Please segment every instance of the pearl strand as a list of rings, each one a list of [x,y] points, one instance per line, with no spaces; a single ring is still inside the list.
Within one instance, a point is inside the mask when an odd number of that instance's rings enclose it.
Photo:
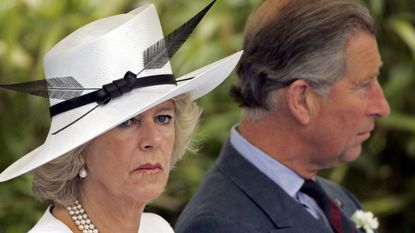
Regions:
[[[78,227],[79,230],[84,233],[99,233],[98,229],[94,226],[79,202],[80,201],[76,201],[76,202],[68,206],[67,205],[67,210],[73,221]]]

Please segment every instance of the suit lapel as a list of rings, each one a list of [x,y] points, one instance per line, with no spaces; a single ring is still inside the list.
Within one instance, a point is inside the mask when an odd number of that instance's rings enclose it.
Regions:
[[[242,192],[250,198],[270,219],[276,226],[275,233],[280,232],[288,233],[289,232],[308,232],[313,228],[313,232],[326,233],[330,232],[308,213],[303,206],[298,203],[276,184],[238,153],[228,141],[222,150],[218,163],[218,169],[236,185],[240,188]],[[290,231],[296,229],[298,231]]]
[[[362,209],[360,203],[356,200],[354,196],[347,196],[345,191],[342,190],[340,193],[341,187],[338,186],[330,181],[324,179],[320,177],[317,177],[317,182],[321,185],[323,189],[336,203],[340,208],[347,218],[351,219],[352,214],[357,210]],[[361,228],[357,228],[357,232],[361,233],[365,233],[365,230]],[[336,189],[332,188],[334,187],[339,187]],[[353,221],[352,224],[354,224]]]

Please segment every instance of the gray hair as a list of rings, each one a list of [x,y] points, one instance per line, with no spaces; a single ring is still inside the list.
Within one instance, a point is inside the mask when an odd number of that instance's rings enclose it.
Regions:
[[[326,96],[329,92],[332,85],[343,77],[347,69],[347,64],[345,51],[348,41],[353,34],[359,31],[365,31],[375,36],[373,20],[366,8],[351,0],[265,0],[257,10],[250,18],[245,29],[244,53],[238,65],[237,71],[239,77],[237,82],[232,88],[231,93],[235,100],[244,108],[246,116],[259,117],[269,110],[276,110],[278,101],[270,93],[290,84],[295,79],[305,79],[319,95]]]
[[[32,190],[36,197],[42,201],[51,200],[56,203],[66,206],[72,203],[79,198],[81,180],[78,175],[79,171],[85,164],[84,156],[88,156],[84,153],[89,144],[87,143],[39,167],[32,171],[33,177]],[[195,130],[198,123],[201,111],[197,104],[191,101],[190,94],[182,94],[172,99],[175,106],[175,141],[172,154],[172,161],[171,168],[183,155],[186,150],[192,151],[197,150],[190,144],[191,135]]]

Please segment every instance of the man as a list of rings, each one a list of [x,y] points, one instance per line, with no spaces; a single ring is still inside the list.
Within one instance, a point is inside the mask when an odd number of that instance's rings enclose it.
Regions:
[[[377,47],[372,19],[366,9],[352,0],[265,0],[250,18],[245,30],[244,52],[238,68],[239,79],[231,92],[242,108],[242,117],[240,123],[232,129],[230,141],[225,144],[217,163],[208,174],[195,195],[181,214],[176,225],[176,233],[209,233],[214,232],[233,233],[262,232],[295,233],[365,232],[375,228],[375,224],[361,228],[350,220],[353,213],[361,208],[360,204],[348,191],[333,183],[317,176],[318,171],[352,161],[360,156],[362,143],[369,138],[374,126],[375,118],[387,116],[390,109],[377,79],[382,62]]]

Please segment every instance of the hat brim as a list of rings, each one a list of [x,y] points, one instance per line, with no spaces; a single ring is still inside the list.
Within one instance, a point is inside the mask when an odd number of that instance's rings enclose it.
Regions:
[[[173,89],[170,85],[163,85],[134,90],[124,96],[118,98],[103,106],[99,107],[71,126],[55,135],[51,134],[51,129],[43,145],[30,152],[12,164],[0,174],[0,182],[6,181],[28,172],[84,144],[131,118],[161,103],[184,93],[190,93],[192,101],[206,94],[222,83],[225,79],[233,70],[242,54],[242,50],[225,58],[178,78],[177,80],[192,78],[186,81],[179,82]]]

